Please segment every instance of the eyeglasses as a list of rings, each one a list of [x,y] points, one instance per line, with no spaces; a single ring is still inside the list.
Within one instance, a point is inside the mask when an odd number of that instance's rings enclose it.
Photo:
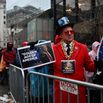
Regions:
[[[66,36],[67,35],[70,34],[74,34],[74,31],[73,30],[69,30],[64,32]]]

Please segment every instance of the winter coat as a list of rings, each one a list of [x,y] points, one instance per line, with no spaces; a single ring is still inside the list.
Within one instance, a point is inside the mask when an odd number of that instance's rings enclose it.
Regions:
[[[58,43],[53,46],[55,56],[56,60],[56,62],[54,64],[54,75],[61,77],[73,79],[83,81],[85,81],[84,68],[88,71],[95,71],[95,69],[94,62],[93,62],[88,54],[88,51],[87,46],[76,41],[74,41],[74,46],[72,56],[71,54],[70,60],[76,60],[75,72],[71,74],[65,74],[61,72],[61,60],[67,60],[67,59],[64,53],[61,42]],[[62,103],[68,103],[68,93],[64,91],[62,91],[62,98],[60,98],[60,82],[59,80],[55,80],[55,103],[60,103],[60,100],[62,100]],[[86,103],[86,97],[85,88],[81,86],[78,87],[79,93],[79,98],[80,102],[78,103]],[[71,94],[70,92],[70,103],[77,103],[77,95]]]

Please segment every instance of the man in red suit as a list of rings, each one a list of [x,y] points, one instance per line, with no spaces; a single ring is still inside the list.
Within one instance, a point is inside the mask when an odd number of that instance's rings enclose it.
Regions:
[[[93,62],[88,54],[88,51],[87,46],[74,40],[74,32],[73,28],[74,24],[70,23],[69,19],[67,17],[63,17],[57,20],[58,27],[57,32],[58,35],[59,33],[58,38],[59,42],[57,43],[53,46],[56,62],[54,64],[54,75],[66,78],[68,78],[83,81],[85,81],[84,71],[84,67],[87,71],[91,71],[93,72],[95,71],[95,67],[94,62]],[[86,103],[86,88],[85,88],[81,86],[78,87],[78,93],[73,92],[71,93],[70,94],[70,98],[68,98],[68,92],[66,91],[62,91],[62,96],[60,96],[60,88],[63,88],[63,84],[65,88],[71,85],[72,87],[77,88],[74,84],[70,84],[66,82],[61,82],[57,80],[55,82],[55,103],[60,103],[60,100],[62,100],[62,103],[68,103],[69,100],[70,102],[71,103],[78,103],[77,95],[79,95],[79,103]],[[60,60],[74,60],[75,62],[73,67],[74,71],[69,73],[67,70],[67,73],[62,71],[61,67],[62,61]],[[57,41],[57,38],[56,39]],[[67,46],[68,45],[70,46]]]

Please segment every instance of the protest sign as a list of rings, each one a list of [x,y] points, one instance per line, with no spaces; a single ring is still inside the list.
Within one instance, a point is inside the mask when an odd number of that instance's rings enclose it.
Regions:
[[[71,83],[62,81],[60,81],[60,90],[68,92],[73,94],[78,95],[78,85],[76,84]]]
[[[54,53],[52,47],[51,41],[47,41],[42,43],[36,44],[35,44],[33,49],[31,51],[30,46],[23,47],[17,48],[18,53],[21,67],[24,69],[27,69],[35,67],[39,67],[45,65],[50,64],[54,62],[55,62],[55,58]]]

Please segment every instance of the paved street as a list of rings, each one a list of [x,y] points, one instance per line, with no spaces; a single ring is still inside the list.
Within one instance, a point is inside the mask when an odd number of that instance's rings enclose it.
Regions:
[[[8,93],[10,92],[9,87],[8,85],[0,85],[0,103],[14,103],[14,102],[10,94]]]
[[[3,96],[4,94],[8,94],[9,90],[9,89],[8,85],[0,85],[0,96]]]

